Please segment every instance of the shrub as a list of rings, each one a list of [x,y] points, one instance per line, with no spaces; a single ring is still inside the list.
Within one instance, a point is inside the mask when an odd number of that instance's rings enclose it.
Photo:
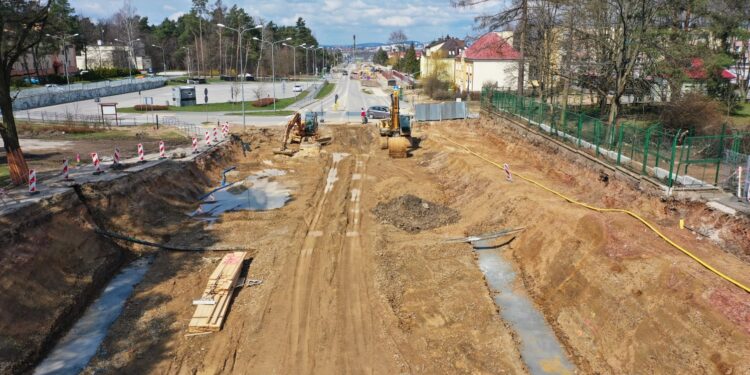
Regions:
[[[431,75],[423,78],[422,77],[421,84],[425,94],[435,99],[436,99],[433,94],[437,91],[443,90],[446,91],[450,88],[450,82],[440,80],[436,75]]]
[[[697,134],[720,134],[722,123],[721,107],[719,103],[704,95],[693,93],[689,93],[674,101],[665,104],[660,114],[660,121],[663,126],[674,129],[694,129]]]
[[[441,89],[434,91],[432,96],[431,97],[436,100],[449,100],[454,99],[454,95],[450,90],[444,89]]]
[[[276,101],[274,100],[276,99],[268,97],[270,98],[262,98],[251,102],[252,105],[256,107],[264,107],[270,105],[271,105]]]
[[[139,111],[151,111],[164,110],[168,110],[170,106],[164,105],[143,104],[139,104],[134,106],[134,110]]]

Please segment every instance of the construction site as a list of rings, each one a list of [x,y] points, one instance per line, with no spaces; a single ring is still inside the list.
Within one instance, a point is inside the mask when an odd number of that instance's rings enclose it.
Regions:
[[[750,229],[747,215],[722,212],[697,199],[665,197],[620,170],[607,169],[597,158],[577,151],[514,120],[485,111],[480,119],[409,123],[396,109],[392,118],[363,125],[319,123],[315,114],[296,114],[285,127],[232,129],[221,142],[176,157],[132,162],[95,179],[57,184],[58,192],[2,213],[0,328],[0,373],[321,374],[493,373],[522,374],[750,374]]]

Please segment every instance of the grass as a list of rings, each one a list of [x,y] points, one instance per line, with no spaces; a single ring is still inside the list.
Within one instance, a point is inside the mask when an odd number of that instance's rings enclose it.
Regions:
[[[245,112],[245,116],[287,116],[291,115],[295,113],[295,111],[288,110],[284,110],[274,111],[255,111]],[[232,112],[228,113],[225,113],[225,115],[236,116],[241,116],[243,112]]]
[[[65,134],[62,139],[77,140],[120,140],[135,139],[136,135],[132,132],[119,130],[105,130],[101,131],[87,133]],[[145,135],[145,139],[171,141],[181,141],[186,139],[186,136],[175,130],[169,130],[160,133],[158,136],[152,136],[148,134]]]
[[[9,168],[7,164],[3,164],[5,165],[0,165],[0,185],[3,186],[8,185],[10,182],[9,172]]]
[[[326,82],[322,89],[321,89],[315,97],[315,99],[321,99],[327,96],[334,90],[335,86],[335,84],[327,82]]]
[[[242,102],[226,102],[222,103],[197,104],[193,106],[181,107],[171,107],[166,111],[154,111],[158,112],[234,112],[242,109]],[[307,95],[307,91],[304,91],[293,97],[280,99],[276,101],[276,110],[283,109],[303,98]],[[264,110],[268,111],[274,108],[273,104],[261,107],[254,106],[251,101],[245,101],[245,111]],[[125,107],[117,109],[119,113],[147,113],[144,111],[137,111],[132,107]]]

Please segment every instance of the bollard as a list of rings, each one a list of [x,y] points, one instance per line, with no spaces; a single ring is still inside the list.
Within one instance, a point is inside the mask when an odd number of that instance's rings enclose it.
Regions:
[[[114,159],[113,165],[119,165],[120,163],[120,152],[119,148],[115,148],[114,155],[113,161]]]
[[[62,169],[63,180],[67,181],[71,181],[72,180],[69,176],[69,170],[68,159],[66,158],[67,159],[63,159],[63,171]]]
[[[211,146],[211,143],[209,131],[205,131],[205,140],[206,146]]]
[[[512,182],[512,175],[510,171],[509,165],[506,163],[507,164],[503,164],[503,170],[505,171],[506,175],[506,179],[510,182]]]
[[[216,143],[218,143],[218,131],[216,127],[214,128],[213,129],[213,141]]]
[[[196,137],[192,137],[192,145],[193,153],[196,154],[198,153],[198,142]]]
[[[98,175],[102,173],[103,172],[101,169],[100,165],[100,161],[98,157],[98,154],[94,152],[95,153],[91,153],[91,155],[94,167],[95,167],[94,175]]]
[[[159,143],[159,158],[162,159],[166,158],[165,151],[165,146],[164,142],[160,140]]]
[[[36,186],[37,179],[35,170],[31,169],[29,171],[29,175],[28,182],[29,190],[28,190],[30,195],[34,195],[39,193]]]

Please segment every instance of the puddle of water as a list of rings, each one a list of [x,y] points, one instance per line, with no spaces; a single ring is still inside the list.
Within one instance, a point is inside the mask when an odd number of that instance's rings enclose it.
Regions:
[[[473,245],[478,255],[479,266],[493,291],[499,292],[493,298],[497,306],[501,308],[501,315],[503,319],[511,324],[521,341],[521,355],[532,375],[553,374],[573,374],[575,368],[568,360],[552,329],[548,326],[543,316],[535,307],[527,296],[514,291],[513,282],[516,276],[511,265],[502,256],[499,249],[494,249],[491,240],[473,242]]]
[[[212,221],[225,212],[241,210],[262,211],[276,209],[283,207],[291,197],[290,191],[277,181],[269,181],[269,177],[273,177],[285,175],[286,171],[275,169],[265,169],[248,177],[242,181],[236,182],[212,193],[203,199],[203,203],[190,215]]]
[[[34,375],[53,374],[78,374],[88,363],[97,351],[111,324],[115,321],[122,311],[125,302],[131,294],[135,285],[141,281],[149,267],[150,257],[138,259],[121,270],[109,283],[103,291],[100,297],[93,302],[66,335],[58,342],[50,353],[34,370]]]

